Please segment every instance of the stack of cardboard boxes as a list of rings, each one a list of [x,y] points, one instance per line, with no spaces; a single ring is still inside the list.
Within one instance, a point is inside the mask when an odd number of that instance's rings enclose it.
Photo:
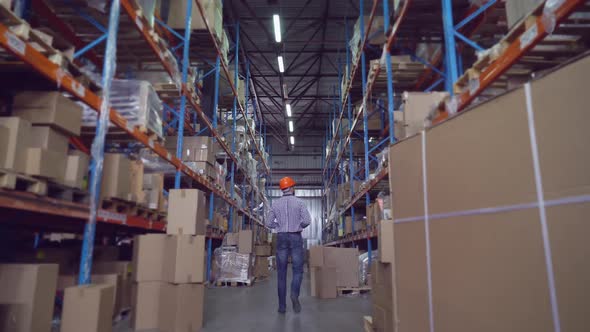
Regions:
[[[181,160],[194,171],[206,177],[210,180],[218,181],[221,176],[223,180],[222,183],[224,183],[225,179],[219,165],[216,161],[215,153],[216,153],[215,145],[212,138],[207,136],[192,136],[190,137],[184,137],[182,147],[182,153]],[[176,155],[177,143],[177,136],[170,136],[166,138],[165,146],[172,155]]]
[[[257,278],[264,278],[270,275],[269,263],[269,259],[267,258],[271,256],[271,245],[267,243],[263,244],[259,244],[255,245],[254,250],[255,256],[254,276]]]
[[[357,248],[341,248],[317,246],[312,246],[309,252],[310,256],[309,261],[310,265],[311,283],[311,295],[322,299],[337,298],[337,288],[342,287],[359,287],[359,265],[358,261],[359,253]]]
[[[80,136],[82,111],[81,107],[58,92],[34,92],[30,91],[18,93],[14,98],[12,117],[0,117],[0,140],[7,143],[0,148],[0,167],[6,169],[50,180],[57,183],[76,188],[83,188],[89,160],[87,156],[77,152],[68,153],[68,147],[69,137]]]

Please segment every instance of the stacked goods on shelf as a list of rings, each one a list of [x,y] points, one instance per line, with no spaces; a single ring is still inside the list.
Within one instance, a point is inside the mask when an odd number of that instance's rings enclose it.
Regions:
[[[124,118],[128,121],[128,125],[134,127],[138,127],[140,131],[156,136],[157,138],[164,139],[162,123],[162,115],[163,107],[162,103],[154,89],[149,82],[140,80],[113,80],[111,90],[110,101],[113,108]],[[98,113],[89,107],[84,106],[82,125],[85,127],[95,128],[96,124]],[[113,123],[109,123],[109,127],[114,127]],[[94,133],[93,128],[89,131]]]
[[[243,105],[245,102],[245,88],[246,84],[243,78],[238,75],[238,80],[237,89],[235,86],[235,71],[232,69],[230,69],[229,72],[230,77],[229,82],[223,74],[221,81],[220,79],[219,92],[220,96],[226,98],[225,104],[231,105],[233,102],[233,98],[234,96],[232,87],[236,88],[236,90],[238,97],[238,102]],[[229,64],[229,68],[235,68],[234,67],[234,64]],[[237,114],[241,114],[239,110]]]
[[[214,275],[217,282],[232,282],[251,283],[252,279],[252,264],[256,261],[253,259],[254,247],[254,234],[252,230],[239,230],[238,232],[226,233],[223,241],[223,245],[215,250],[214,255],[215,264],[214,269]]]
[[[346,182],[344,183],[338,184],[337,191],[337,207],[341,207],[345,205],[345,202],[349,201],[349,200],[351,196],[351,187],[350,182]],[[361,182],[357,180],[353,180],[353,189],[354,193],[358,192],[360,189]]]
[[[386,37],[384,31],[384,20],[382,16],[374,16],[372,24],[368,34],[369,38],[367,42],[374,45],[381,45],[386,42]],[[349,46],[351,50],[352,54],[352,60],[355,60],[360,51],[361,41],[364,35],[361,31],[361,18],[359,17],[355,23],[352,36],[349,42]],[[364,27],[363,30],[366,34],[369,24],[370,16],[366,15],[363,18]]]
[[[170,189],[168,199],[167,234],[178,234],[201,235],[205,235],[208,217],[208,210],[205,193],[196,189]]]
[[[145,174],[144,172],[143,177],[142,189],[143,193],[143,204],[150,209],[160,211],[158,212],[163,212],[167,211],[167,200],[163,193],[164,189],[164,175],[160,173],[155,173]]]
[[[15,94],[12,116],[0,118],[0,129],[7,128],[0,131],[0,135],[5,131],[7,145],[3,154],[0,159],[3,168],[49,180],[56,183],[78,188],[82,188],[83,180],[87,170],[88,160],[86,156],[72,152],[73,156],[68,156],[68,141],[70,136],[80,136],[82,111],[81,107],[58,92],[47,92],[27,91]],[[72,171],[66,174],[66,169]]]
[[[590,160],[585,142],[590,142],[590,133],[584,125],[590,121],[586,93],[590,68],[590,57],[585,56],[543,75],[526,85],[478,105],[416,136],[391,146],[389,175],[395,233],[379,239],[391,239],[395,252],[395,268],[399,330],[428,330],[429,315],[438,329],[449,331],[457,330],[484,331],[500,330],[539,331],[553,325],[552,310],[559,308],[586,308],[589,304],[587,293],[590,270],[584,262],[590,253],[590,247],[585,235],[590,231],[587,221],[590,208],[588,201]],[[558,312],[562,328],[590,325],[589,316],[582,310],[560,310]],[[470,319],[465,319],[465,312],[470,312]]]
[[[368,102],[364,111],[367,115],[367,127],[369,131],[382,130],[382,126],[385,122],[381,115],[386,115],[386,114],[378,110],[372,103]],[[363,103],[362,100],[354,103],[354,117],[357,116]],[[363,118],[361,117],[359,122],[354,130],[364,130]]]
[[[0,264],[0,307],[2,307],[2,315],[0,315],[0,331],[24,332],[36,331],[45,332],[51,331],[54,303],[56,291],[58,268],[57,264]]]
[[[194,171],[202,175],[206,176],[208,180],[218,183],[225,182],[225,175],[224,168],[219,165],[216,160],[213,138],[206,136],[185,136],[183,139],[181,160]],[[177,136],[168,136],[164,145],[171,154],[176,155],[177,145]]]
[[[221,0],[206,0],[200,2],[204,10],[203,14],[202,16],[196,4],[193,4],[191,14],[191,30],[207,30],[207,26],[205,24],[205,20],[208,22],[210,30],[220,42],[222,38],[223,26],[223,9]],[[187,0],[180,0],[171,2],[168,9],[167,15],[163,15],[163,17],[168,17],[167,22],[168,26],[174,29],[185,29],[186,14],[187,4]],[[160,10],[164,11],[164,5]]]
[[[311,278],[311,294],[312,296],[324,299],[337,297],[337,287],[359,287],[359,253],[357,248],[340,248],[317,246],[312,246],[309,251],[309,259]]]
[[[254,276],[257,278],[264,278],[270,276],[269,263],[269,258],[272,253],[272,249],[270,244],[266,243],[264,244],[258,244],[254,246],[254,251],[256,258],[254,268]]]
[[[101,188],[101,199],[117,199],[127,201],[135,201],[131,191],[131,179],[130,174],[132,162],[125,154],[111,153],[105,153],[103,161],[103,170]]]
[[[396,115],[400,115],[402,116],[395,119],[397,123],[401,123],[402,128],[396,126],[396,139],[400,140],[417,134],[424,129],[432,111],[436,109],[440,103],[448,97],[448,93],[444,92],[404,92],[402,96],[402,111],[398,111]]]
[[[174,235],[151,234],[134,237],[133,263],[133,270],[132,327],[136,330],[158,329],[162,331],[185,331],[199,330],[203,322],[204,291],[205,273],[205,237],[201,235]]]

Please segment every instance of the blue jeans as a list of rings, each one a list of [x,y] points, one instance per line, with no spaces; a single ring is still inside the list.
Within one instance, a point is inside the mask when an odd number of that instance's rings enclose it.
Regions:
[[[291,290],[291,297],[296,299],[299,297],[303,274],[304,255],[303,244],[303,239],[300,233],[277,233],[277,250],[276,255],[278,274],[278,287],[279,309],[284,310],[286,309],[286,287],[288,263],[288,257],[291,256],[293,277],[292,275]]]

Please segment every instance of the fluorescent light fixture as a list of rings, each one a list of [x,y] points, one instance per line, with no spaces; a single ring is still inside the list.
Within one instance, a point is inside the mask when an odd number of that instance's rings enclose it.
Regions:
[[[282,42],[281,41],[281,36],[280,19],[278,14],[274,14],[273,17],[274,29],[275,37],[275,41],[278,43]]]
[[[289,131],[292,132],[294,131],[294,125],[292,120],[290,120],[288,124],[289,124]]]
[[[292,115],[291,106],[290,104],[286,104],[286,109],[287,117],[291,117]]]
[[[280,73],[283,73],[284,71],[284,67],[283,58],[282,56],[278,56],[278,65]]]
[[[291,145],[294,145],[295,143],[295,137],[294,136],[290,136],[290,141]]]

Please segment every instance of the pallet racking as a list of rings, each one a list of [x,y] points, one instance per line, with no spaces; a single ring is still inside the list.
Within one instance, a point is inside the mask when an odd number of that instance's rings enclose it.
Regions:
[[[131,126],[115,109],[109,108],[108,120],[129,136],[130,140],[149,150],[176,169],[174,188],[181,188],[181,176],[190,179],[194,187],[210,193],[209,219],[212,221],[215,197],[220,198],[230,206],[229,229],[232,229],[234,208],[242,217],[242,228],[248,223],[260,223],[260,214],[251,211],[256,201],[266,202],[265,190],[258,189],[258,178],[252,179],[240,165],[236,149],[236,128],[235,121],[231,132],[232,141],[231,147],[225,142],[217,128],[217,105],[219,97],[219,75],[222,68],[228,81],[232,81],[229,70],[213,31],[207,20],[203,7],[199,0],[187,2],[184,37],[157,19],[159,27],[151,28],[141,11],[141,7],[133,0],[123,0],[114,2],[109,12],[111,17],[108,26],[103,26],[91,16],[78,9],[78,14],[103,33],[94,41],[86,43],[42,0],[35,0],[32,7],[42,10],[41,14],[74,44],[82,47],[76,54],[80,56],[84,54],[97,65],[105,66],[114,61],[113,55],[106,52],[109,47],[116,46],[117,38],[107,38],[109,32],[116,31],[119,21],[130,23],[119,13],[122,9],[153,54],[173,80],[177,70],[182,73],[178,110],[166,106],[171,119],[170,123],[177,124],[175,131],[178,137],[176,157],[172,155],[162,144],[136,127]],[[28,192],[1,196],[0,207],[14,211],[34,211],[39,215],[52,215],[70,218],[80,224],[85,219],[90,221],[86,224],[79,283],[88,283],[91,263],[93,242],[96,226],[93,221],[120,225],[130,232],[164,231],[165,223],[150,220],[137,216],[121,214],[109,214],[102,210],[89,211],[87,204],[70,204],[45,197],[30,196]],[[0,45],[13,56],[76,100],[80,101],[99,113],[103,102],[95,87],[81,81],[33,47],[27,33],[19,34],[15,27],[30,28],[27,22],[23,20],[6,8],[0,6]],[[229,194],[206,177],[194,171],[180,160],[185,127],[190,134],[197,134],[195,114],[228,156],[230,184]],[[215,64],[209,74],[215,73],[213,120],[209,119],[200,105],[195,89],[188,81],[190,43],[193,38],[190,27],[192,8],[195,3],[206,26],[205,43],[214,50]],[[253,141],[252,153],[259,158],[258,177],[270,176],[270,171],[266,157],[268,151],[263,147],[265,140],[265,129],[261,119],[256,118],[256,110],[249,112],[248,104],[244,105],[238,100],[237,86],[238,82],[239,42],[238,36],[235,42],[235,74],[231,86],[233,97],[232,119],[238,119],[237,110],[244,119],[254,117],[257,130],[246,125],[249,138]],[[174,51],[182,47],[182,59],[180,68],[164,56],[169,47],[162,36],[171,34],[182,42],[171,50]],[[209,275],[211,265],[212,239],[222,239],[223,234],[217,230],[208,229],[208,256],[207,271]],[[237,203],[234,183],[240,179],[252,189],[247,200],[245,186],[242,190],[242,205]],[[102,63],[92,49],[106,40],[106,45]],[[91,182],[101,178],[95,168],[91,168]],[[98,193],[92,190],[91,199],[97,200]],[[85,149],[81,142],[74,140],[76,146]],[[246,71],[246,82],[249,82],[249,71]],[[239,30],[239,22],[234,26]]]
[[[353,71],[348,73],[348,85],[340,95],[342,103],[336,104],[331,120],[326,135],[323,174],[325,182],[324,197],[335,190],[337,182],[344,182],[346,174],[351,184],[350,197],[345,200],[344,205],[333,213],[339,220],[346,214],[351,214],[353,234],[336,238],[323,235],[325,245],[360,245],[366,240],[367,251],[371,252],[372,244],[371,239],[377,239],[376,229],[355,230],[355,208],[370,203],[370,195],[380,183],[388,178],[388,167],[383,168],[369,177],[370,163],[375,161],[376,152],[396,142],[394,128],[388,124],[394,123],[395,98],[394,89],[394,77],[400,71],[391,69],[391,52],[394,48],[401,49],[395,43],[396,35],[412,7],[412,0],[406,0],[395,13],[396,21],[390,28],[388,21],[389,14],[387,2],[383,2],[385,30],[388,35],[380,60],[381,65],[370,69],[366,77],[364,54],[367,49],[366,41],[367,33],[363,33],[364,38],[359,49],[360,56],[354,60]],[[428,83],[427,91],[431,91],[444,82],[446,91],[452,96],[439,105],[438,114],[431,120],[434,125],[465,109],[486,91],[508,75],[515,64],[522,61],[531,67],[526,73],[544,69],[526,61],[527,56],[533,57],[547,37],[560,31],[560,24],[567,23],[563,30],[581,33],[571,26],[577,19],[566,20],[575,12],[586,13],[589,7],[583,0],[567,0],[552,2],[552,7],[545,8],[545,1],[500,39],[495,39],[493,44],[487,47],[497,46],[501,51],[494,55],[487,53],[480,59],[473,60],[473,67],[462,74],[464,57],[460,54],[464,47],[471,47],[478,51],[485,51],[482,47],[470,39],[484,26],[500,35],[498,26],[486,13],[498,10],[499,1],[491,0],[479,3],[472,3],[459,23],[455,24],[453,18],[453,5],[450,0],[442,0],[442,21],[444,29],[444,53],[440,50],[435,53],[431,61],[420,58],[414,54],[410,54],[413,60],[424,64],[424,69],[418,77],[413,90],[420,90]],[[367,114],[373,90],[383,65],[385,65],[386,79],[387,106],[383,107],[377,103],[377,111]],[[362,104],[356,116],[352,116],[350,108],[351,92],[350,87],[358,77],[357,68],[360,64],[362,71]],[[381,140],[369,149],[367,129],[368,116],[380,115],[389,121],[382,121]],[[359,135],[354,131],[359,122],[363,124],[363,153],[353,155],[353,138]],[[364,178],[354,171],[354,159],[365,159],[360,171],[365,170]],[[338,226],[333,219],[324,224],[324,232],[334,231]],[[341,122],[346,118],[350,122],[347,135],[342,135]],[[356,178],[364,182],[356,193],[353,182]],[[348,167],[343,167],[343,161],[346,157],[343,145],[348,147]],[[329,219],[328,203],[326,199],[324,206],[324,216]],[[376,2],[372,3],[371,20],[375,14]],[[450,66],[439,69],[442,61]],[[338,153],[334,153],[336,145],[341,147]],[[351,62],[347,54],[346,60],[349,67]],[[362,18],[363,0],[360,4]],[[546,43],[557,43],[551,39]]]

